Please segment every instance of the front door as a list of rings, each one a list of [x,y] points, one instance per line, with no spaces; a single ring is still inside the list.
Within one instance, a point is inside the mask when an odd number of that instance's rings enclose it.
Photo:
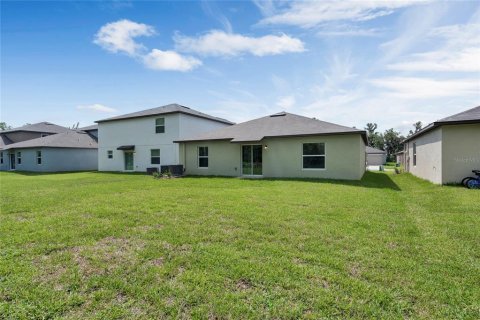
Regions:
[[[242,175],[262,175],[262,145],[242,145]]]
[[[11,154],[10,155],[10,168],[11,170],[15,170],[15,154],[13,153]]]
[[[134,161],[133,152],[124,152],[124,158],[125,170],[130,170],[130,171],[134,169]]]

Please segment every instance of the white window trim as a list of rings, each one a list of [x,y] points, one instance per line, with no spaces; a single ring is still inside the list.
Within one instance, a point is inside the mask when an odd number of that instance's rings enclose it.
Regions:
[[[417,147],[416,142],[413,142],[412,147],[412,163],[413,167],[416,167],[417,163],[417,149],[416,151]]]
[[[38,165],[42,165],[43,163],[43,156],[41,150],[37,150],[36,153],[36,164]],[[40,158],[40,163],[38,163],[38,159]],[[38,156],[38,152],[40,152],[40,156]]]
[[[301,162],[301,170],[304,171],[325,171],[327,170],[326,161],[326,157],[327,151],[326,144],[325,142],[302,142],[301,145],[301,155],[302,153]],[[304,157],[316,157],[314,156],[320,157],[318,156],[323,156],[325,160],[324,163],[324,168],[304,168],[303,165],[303,161]],[[322,143],[324,146],[324,154],[322,155],[304,155],[303,152],[303,145],[306,144],[319,144]]]
[[[200,169],[209,169],[209,163],[210,165],[209,156],[209,150],[208,146],[197,146],[197,168]],[[207,158],[208,166],[206,167],[200,167],[200,158]],[[199,153],[200,148],[207,148],[207,156],[200,156],[200,151]]]
[[[160,148],[155,148],[157,149],[150,149],[150,165],[161,165],[161,153]],[[159,151],[159,155],[157,156],[152,156],[152,152],[153,150],[157,150]],[[159,163],[157,164],[152,163],[152,158],[157,158],[159,159]]]
[[[107,150],[107,159],[112,160],[113,160],[113,150]],[[111,156],[110,158],[110,154],[111,152]]]
[[[166,120],[165,122],[165,117],[158,117],[160,118],[155,118],[155,134],[162,134],[166,132],[166,124],[165,126]],[[159,119],[163,119],[163,125],[157,125],[157,120]],[[157,127],[163,127],[163,132],[157,132]]]
[[[18,165],[22,165],[22,156],[21,152],[17,152],[16,155],[16,161],[17,159],[16,164]]]

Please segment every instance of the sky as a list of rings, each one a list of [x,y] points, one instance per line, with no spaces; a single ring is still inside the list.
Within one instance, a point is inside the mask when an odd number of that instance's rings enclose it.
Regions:
[[[480,105],[480,1],[347,1],[283,2],[259,1],[123,1],[103,2],[99,1],[1,2],[0,120],[14,127],[46,120],[67,127],[79,122],[81,127],[108,117],[175,103],[236,122],[240,122],[282,111],[286,111],[352,127],[363,128],[367,122],[377,123],[380,131],[392,128],[406,134],[416,121],[427,123]]]

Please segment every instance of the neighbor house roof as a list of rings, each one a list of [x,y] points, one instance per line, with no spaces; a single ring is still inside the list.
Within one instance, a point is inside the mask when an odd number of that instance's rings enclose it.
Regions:
[[[440,119],[428,125],[419,131],[408,137],[404,141],[404,142],[408,141],[425,133],[433,129],[442,125],[465,124],[480,123],[480,106],[476,107],[456,114]]]
[[[1,149],[5,148],[3,147],[10,144],[14,142],[12,141],[8,138],[8,137],[4,135],[0,135],[0,149]]]
[[[259,141],[268,137],[281,137],[296,136],[319,135],[344,134],[361,134],[366,143],[367,140],[365,131],[349,127],[339,125],[285,112],[281,112],[276,114],[237,124],[188,138],[176,141],[177,142],[199,141],[212,140],[229,140],[232,142],[248,142]]]
[[[140,111],[123,115],[113,117],[101,120],[95,121],[98,123],[114,121],[134,118],[138,118],[159,115],[169,114],[176,113],[180,113],[187,114],[193,116],[223,123],[228,124],[234,124],[234,123],[222,118],[215,117],[189,108],[178,104],[170,104],[164,106]]]
[[[383,150],[375,148],[368,146],[366,146],[366,153],[369,154],[386,154],[387,152]]]
[[[9,133],[23,131],[31,132],[52,133],[59,133],[64,132],[69,130],[68,128],[51,123],[47,122],[40,122],[38,123],[25,125],[21,127],[0,131],[0,134],[5,133]]]
[[[96,140],[86,132],[78,130],[68,130],[68,131],[61,133],[24,141],[7,145],[2,149],[8,150],[8,149],[31,148],[47,147],[54,148],[99,148]]]

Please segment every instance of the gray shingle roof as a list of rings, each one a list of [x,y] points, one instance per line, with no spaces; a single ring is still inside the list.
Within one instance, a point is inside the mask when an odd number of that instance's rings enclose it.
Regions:
[[[3,135],[0,134],[0,149],[3,149],[5,145],[9,145],[10,144],[14,142],[10,140],[7,136]]]
[[[123,115],[113,117],[96,121],[98,123],[120,120],[158,115],[176,113],[180,113],[187,114],[198,117],[215,121],[228,124],[235,124],[225,119],[216,117],[215,117],[189,108],[178,104],[170,104],[165,106],[144,110],[140,111]]]
[[[433,129],[442,125],[455,124],[461,124],[480,123],[480,105],[471,109],[440,119],[428,125],[421,130],[405,139],[404,142],[408,141],[415,137],[417,137]]]
[[[366,153],[369,154],[386,154],[386,151],[379,149],[368,146],[366,146]]]
[[[99,148],[96,140],[86,132],[78,130],[69,130],[65,132],[34,139],[24,141],[7,145],[2,149],[8,150],[8,149],[31,148],[47,147],[56,148]]]
[[[39,132],[50,133],[59,133],[64,132],[69,130],[68,128],[51,123],[47,122],[40,122],[33,124],[25,125],[21,127],[11,129],[2,131],[0,131],[0,133],[9,133],[19,131]]]
[[[361,134],[366,142],[366,135],[365,131],[318,120],[285,112],[280,113],[264,117],[241,123],[202,134],[192,137],[179,140],[177,142],[215,140],[229,140],[232,142],[248,142],[259,141],[267,137],[278,137],[316,135],[347,134],[352,133]]]

